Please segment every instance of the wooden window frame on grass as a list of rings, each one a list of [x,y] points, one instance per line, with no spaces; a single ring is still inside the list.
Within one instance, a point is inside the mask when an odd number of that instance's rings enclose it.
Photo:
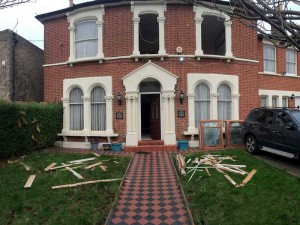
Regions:
[[[199,130],[199,146],[200,150],[220,150],[224,148],[223,139],[222,121],[223,120],[202,120],[198,123],[200,123]],[[207,128],[212,128],[219,129],[220,133],[220,144],[215,146],[209,146],[205,145],[204,138],[204,130]],[[214,126],[205,126],[206,123],[215,123],[218,125]]]
[[[235,123],[240,123],[240,124],[244,121],[242,120],[227,120],[223,121],[225,122],[225,130],[226,144],[226,148],[233,148],[242,147],[243,145],[243,143],[239,144],[231,144],[231,128],[230,124]]]

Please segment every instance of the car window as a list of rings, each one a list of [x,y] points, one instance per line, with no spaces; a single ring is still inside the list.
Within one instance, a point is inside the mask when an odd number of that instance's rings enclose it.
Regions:
[[[247,121],[252,122],[256,122],[257,120],[258,115],[259,111],[260,110],[255,110],[251,112],[250,113],[248,116]]]
[[[273,115],[274,115],[273,111],[267,110],[263,111],[262,112],[259,116],[258,121],[262,122],[260,123],[265,123],[272,124]]]
[[[298,121],[296,122],[299,122],[300,124],[300,111],[291,111],[292,116]]]
[[[284,127],[288,125],[289,123],[290,125],[292,121],[289,115],[285,112],[277,112],[276,115],[275,123],[277,126]]]

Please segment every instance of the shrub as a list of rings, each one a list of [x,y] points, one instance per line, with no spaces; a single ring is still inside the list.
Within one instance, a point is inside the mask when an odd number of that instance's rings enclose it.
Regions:
[[[7,157],[15,155],[26,154],[45,147],[53,145],[58,133],[60,132],[63,113],[63,109],[62,104],[57,104],[21,103],[23,104],[4,102],[6,101],[0,101],[0,157]]]

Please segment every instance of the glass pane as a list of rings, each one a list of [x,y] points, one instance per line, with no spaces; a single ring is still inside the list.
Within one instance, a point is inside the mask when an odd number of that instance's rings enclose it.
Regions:
[[[221,144],[220,129],[221,128],[204,128],[204,145],[207,146],[217,146]]]
[[[235,123],[230,123],[230,144],[238,145],[241,144],[241,123],[237,122],[233,122]]]

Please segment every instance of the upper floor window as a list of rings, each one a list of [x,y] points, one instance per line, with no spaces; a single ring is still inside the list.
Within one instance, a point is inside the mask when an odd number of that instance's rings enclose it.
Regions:
[[[231,118],[231,101],[232,103],[231,94],[231,90],[229,86],[225,84],[223,84],[219,86],[217,91],[218,93],[218,119],[223,121],[226,120],[230,120]]]
[[[266,72],[270,72],[275,73],[276,71],[276,48],[273,46],[268,45],[264,45],[263,49],[264,67],[264,71]]]
[[[215,10],[205,8],[201,7],[194,7],[196,26],[196,47],[195,54],[196,56],[209,55],[216,55],[228,57],[232,57],[232,30],[231,25],[232,25],[230,17]]]
[[[202,120],[206,120],[210,119],[210,91],[209,87],[205,84],[198,84],[195,89],[195,123],[196,127],[199,127],[199,121]]]
[[[204,54],[221,55],[225,55],[225,33],[224,18],[222,18],[214,16],[203,16],[202,29],[202,35],[201,40],[202,38],[202,44],[203,52]]]
[[[159,29],[157,19],[158,15],[156,14],[142,14],[144,15],[140,15],[139,34],[139,48],[140,54],[158,54],[159,48]]]
[[[96,23],[96,21],[91,20],[93,21],[86,21],[80,22],[75,25],[75,38],[76,54],[76,58],[93,57],[97,56],[98,48],[98,31]]]
[[[70,35],[70,51],[69,62],[81,61],[85,59],[89,60],[94,59],[100,60],[104,58],[103,47],[103,24],[104,6],[93,8],[93,9],[89,8],[83,9],[80,11],[75,10],[67,14],[68,18]]]
[[[134,29],[134,47],[132,56],[138,56],[141,54],[152,54],[165,55],[166,53],[165,49],[164,32],[164,20],[165,22],[164,11],[166,10],[166,6],[164,3],[150,4],[141,4],[132,2],[131,9],[133,13]]]
[[[70,93],[69,99],[70,115],[70,130],[82,130],[83,128],[83,101],[82,96],[83,98],[83,93],[81,89],[79,88],[74,88]]]
[[[101,87],[94,87],[91,93],[91,130],[95,130],[102,131],[106,130],[106,109],[105,90]]]
[[[296,55],[296,51],[292,49],[286,49],[286,73],[292,75],[296,75],[296,63],[297,59],[296,61],[297,56]]]

